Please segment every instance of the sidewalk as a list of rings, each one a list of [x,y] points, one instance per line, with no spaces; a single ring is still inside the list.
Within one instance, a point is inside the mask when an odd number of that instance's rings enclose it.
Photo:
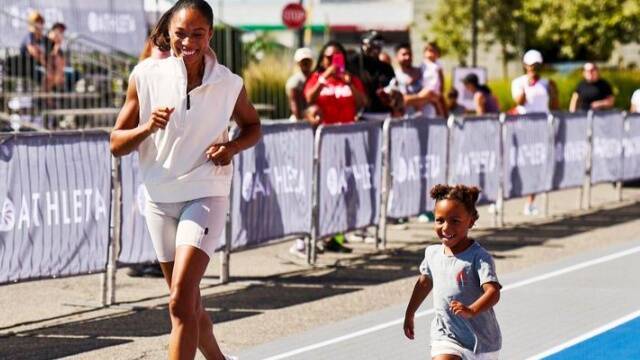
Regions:
[[[231,284],[217,285],[219,266],[217,256],[210,265],[202,283],[202,293],[206,307],[216,324],[216,334],[224,349],[232,353],[269,341],[370,311],[405,302],[409,296],[425,246],[435,241],[431,225],[412,221],[407,225],[390,225],[388,250],[376,252],[373,244],[349,243],[355,250],[352,254],[324,254],[319,256],[317,267],[307,267],[303,260],[288,253],[289,241],[231,254]],[[39,359],[69,356],[82,359],[166,359],[166,347],[170,325],[166,307],[168,291],[163,279],[129,278],[121,268],[117,276],[116,307],[99,308],[101,274],[0,286],[0,341],[0,358]],[[506,202],[505,229],[491,228],[492,220],[484,207],[480,209],[480,221],[472,235],[493,253],[496,260],[499,274],[506,274],[529,266],[638,237],[640,229],[640,188],[624,188],[624,202],[615,202],[616,192],[609,183],[594,187],[592,194],[593,208],[589,211],[577,210],[577,189],[550,194],[550,218],[525,217],[521,214],[524,200],[520,199]]]

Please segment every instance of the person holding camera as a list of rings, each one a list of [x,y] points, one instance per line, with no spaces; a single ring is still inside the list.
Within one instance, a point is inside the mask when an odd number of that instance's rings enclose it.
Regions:
[[[358,77],[350,73],[346,68],[345,64],[346,52],[343,46],[338,42],[330,41],[321,49],[317,63],[304,88],[304,92],[307,102],[310,106],[307,111],[307,120],[315,127],[321,124],[335,124],[355,122],[359,110],[368,104],[364,86]]]

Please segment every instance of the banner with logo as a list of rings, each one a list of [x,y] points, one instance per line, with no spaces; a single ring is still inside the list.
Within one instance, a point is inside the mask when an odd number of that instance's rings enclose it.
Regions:
[[[628,114],[625,123],[625,129],[623,140],[624,163],[623,166],[623,180],[631,180],[640,179],[640,114],[636,113]]]
[[[416,118],[409,120],[402,120],[392,121],[389,128],[391,181],[388,202],[387,217],[398,218],[414,216],[433,209],[434,202],[429,195],[431,187],[440,183],[446,183],[447,146],[448,130],[446,120],[441,118]]]
[[[547,191],[551,189],[553,165],[552,159],[553,149],[551,134],[552,130],[548,122],[548,114],[525,114],[527,115],[507,116],[504,123],[505,131],[505,141],[503,145],[504,153],[504,199],[515,198]]]
[[[500,130],[501,126],[497,116],[487,116],[485,117],[469,117],[456,120],[451,128],[451,137],[449,161],[449,183],[471,185],[479,187],[482,191],[478,202],[494,202],[498,198],[500,175]]]
[[[555,115],[554,129],[555,131],[554,141],[555,145],[554,154],[554,166],[552,188],[556,190],[582,186],[585,178],[587,155],[589,150],[588,135],[589,121],[587,113],[559,113]]]
[[[234,159],[234,178],[232,196],[232,248],[235,249],[258,244],[290,235],[311,233],[311,227],[314,136],[312,128],[306,123],[282,123],[262,127],[262,139],[257,145],[238,154]]]
[[[40,11],[45,20],[45,28],[49,28],[56,22],[64,23],[67,27],[67,34],[75,33],[84,35],[120,50],[132,54],[138,54],[143,48],[147,32],[147,26],[145,17],[144,2],[140,0],[84,0],[80,1],[64,0],[3,0],[3,6],[4,14],[0,13],[0,29],[3,35],[0,41],[0,45],[8,47],[19,47],[23,38],[27,35],[27,25],[26,20],[29,13],[34,10]]]
[[[381,153],[382,127],[380,122],[374,120],[352,124],[328,126],[321,128],[319,158],[319,183],[317,196],[318,212],[318,221],[317,236],[322,237],[371,225],[378,224],[380,207]]]
[[[108,133],[90,132],[79,132],[52,135],[47,134],[23,135],[0,138],[0,283],[47,277],[58,277],[104,271],[106,267],[110,229],[111,175],[111,157],[109,149],[109,137]]]
[[[591,183],[594,184],[605,182],[613,182],[621,179],[623,162],[622,153],[622,142],[624,130],[624,118],[621,112],[615,111],[607,112],[596,112],[593,117],[593,143],[592,162]]]
[[[142,184],[142,176],[139,170],[138,152],[137,151],[120,158],[121,163],[122,201],[121,243],[120,252],[118,256],[118,262],[122,264],[129,264],[148,263],[156,261],[157,257],[148,231],[144,215],[146,199]]]

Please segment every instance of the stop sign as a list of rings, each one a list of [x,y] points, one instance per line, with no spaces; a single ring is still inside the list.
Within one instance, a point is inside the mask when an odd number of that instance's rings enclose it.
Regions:
[[[282,20],[283,24],[289,28],[296,29],[302,27],[306,20],[306,13],[302,5],[295,3],[291,3],[286,5],[283,9],[282,14]]]

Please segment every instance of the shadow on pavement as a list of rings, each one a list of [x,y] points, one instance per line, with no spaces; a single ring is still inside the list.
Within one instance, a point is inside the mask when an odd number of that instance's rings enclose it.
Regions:
[[[260,314],[267,310],[284,308],[361,290],[366,287],[418,275],[418,266],[422,259],[425,246],[437,241],[433,238],[426,238],[421,242],[403,243],[401,238],[395,243],[403,247],[339,260],[334,267],[312,268],[297,272],[266,277],[233,277],[233,281],[253,282],[241,289],[203,297],[204,305],[215,323],[231,321]],[[117,345],[128,342],[127,337],[148,337],[166,334],[171,330],[166,306],[147,309],[137,309],[121,315],[69,323],[53,327],[39,329],[15,336],[0,338],[0,358],[16,359],[23,358],[49,358],[67,356],[100,348]],[[597,211],[588,214],[555,218],[545,223],[523,224],[508,228],[478,230],[476,239],[497,258],[510,257],[500,253],[526,246],[561,246],[557,244],[547,244],[549,240],[561,238],[638,219],[640,212],[640,202],[614,209]],[[360,247],[369,249],[372,244],[352,244],[356,250]],[[405,232],[402,236],[412,236]]]

